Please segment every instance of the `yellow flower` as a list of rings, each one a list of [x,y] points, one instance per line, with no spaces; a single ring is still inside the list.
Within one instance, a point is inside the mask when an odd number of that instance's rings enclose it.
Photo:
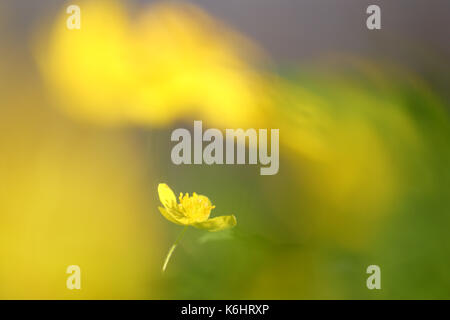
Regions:
[[[210,231],[218,231],[233,227],[235,226],[237,222],[234,215],[221,216],[209,219],[211,210],[215,208],[211,203],[208,197],[194,193],[191,198],[187,192],[184,196],[180,193],[178,204],[174,193],[167,184],[159,184],[158,191],[160,200],[164,207],[165,208],[159,207],[160,212],[165,218],[174,223],[179,225],[190,226]]]
[[[174,193],[167,184],[162,183],[158,185],[158,191],[160,200],[164,207],[158,207],[163,216],[170,221],[176,224],[185,226],[183,230],[175,242],[170,249],[165,259],[162,270],[164,272],[171,257],[176,247],[182,238],[188,226],[193,226],[197,228],[212,231],[218,231],[233,227],[235,226],[237,222],[234,215],[222,216],[209,219],[211,210],[215,208],[211,203],[208,197],[194,193],[191,198],[187,192],[184,196],[180,193],[178,204]]]

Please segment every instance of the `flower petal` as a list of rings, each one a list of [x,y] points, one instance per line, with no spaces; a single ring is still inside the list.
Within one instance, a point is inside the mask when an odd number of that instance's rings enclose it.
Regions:
[[[217,231],[223,230],[229,228],[234,227],[237,223],[236,217],[234,215],[231,215],[227,216],[221,216],[206,220],[207,221],[191,224],[195,227],[201,229],[207,230],[212,232]]]
[[[168,185],[161,182],[158,186],[158,190],[159,198],[161,202],[165,208],[173,208],[176,203],[176,199],[175,195]]]
[[[183,223],[179,221],[175,215],[173,215],[173,210],[168,209],[160,207],[158,207],[159,210],[164,217],[168,220],[176,224],[180,225],[184,225]]]

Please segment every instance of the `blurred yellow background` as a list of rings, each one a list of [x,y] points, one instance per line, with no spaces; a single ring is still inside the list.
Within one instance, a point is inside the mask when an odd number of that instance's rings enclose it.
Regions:
[[[450,257],[448,229],[450,221],[450,129],[447,90],[448,68],[429,68],[421,75],[407,65],[361,56],[327,51],[323,58],[306,63],[275,58],[257,41],[198,5],[171,1],[137,5],[118,1],[81,1],[81,30],[66,29],[66,2],[34,20],[30,28],[12,38],[5,26],[12,25],[13,3],[1,5],[0,94],[2,98],[0,113],[0,299],[281,299],[450,298]],[[201,120],[210,128],[280,128],[280,172],[273,176],[260,176],[256,166],[176,166],[170,162],[170,131],[180,127],[191,128],[194,120]],[[165,221],[158,211],[157,184],[165,181],[177,191],[208,195],[219,215],[234,214],[239,221],[235,229],[214,233],[189,229],[164,275],[160,270],[166,253],[182,228]],[[383,291],[369,291],[365,285],[367,265],[381,265]],[[66,267],[73,264],[81,266],[82,290],[66,289]]]

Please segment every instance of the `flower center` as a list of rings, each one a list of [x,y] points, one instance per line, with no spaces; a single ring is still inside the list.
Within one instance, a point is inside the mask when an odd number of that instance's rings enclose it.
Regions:
[[[183,212],[187,219],[190,220],[190,223],[197,222],[202,222],[208,219],[211,211],[215,206],[213,206],[208,198],[204,196],[195,194],[194,192],[191,198],[187,192],[184,196],[180,192],[179,201],[180,201],[179,208],[180,211]]]

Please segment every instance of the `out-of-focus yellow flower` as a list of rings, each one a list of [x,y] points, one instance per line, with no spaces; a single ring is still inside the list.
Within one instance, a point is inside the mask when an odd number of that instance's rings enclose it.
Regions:
[[[160,200],[164,207],[165,208],[159,207],[161,214],[170,221],[177,224],[187,226],[193,226],[197,228],[212,231],[218,231],[233,227],[235,226],[237,222],[234,215],[222,216],[209,219],[211,210],[215,208],[207,197],[202,195],[198,195],[194,192],[191,198],[187,192],[184,196],[181,192],[179,198],[180,203],[178,205],[174,192],[165,184],[159,184],[158,191]]]
[[[395,188],[395,174],[392,161],[389,156],[389,151],[383,137],[376,128],[376,121],[380,119],[388,121],[390,125],[399,127],[402,120],[406,121],[403,114],[397,109],[374,110],[378,105],[370,95],[358,97],[359,93],[356,88],[352,89],[353,95],[341,100],[337,98],[331,100],[307,91],[299,85],[290,83],[280,90],[289,104],[288,112],[280,114],[283,120],[280,124],[284,133],[291,138],[283,140],[286,147],[295,154],[304,158],[309,168],[312,186],[325,201],[348,212],[357,210],[380,209],[392,200]],[[338,94],[343,95],[345,91],[341,90]],[[338,81],[334,85],[339,86]]]
[[[118,1],[85,1],[80,3],[82,21],[80,30],[68,30],[65,26],[66,12],[56,20],[49,39],[45,36],[40,38],[38,53],[41,71],[53,94],[59,98],[57,106],[74,117],[104,124],[135,124],[157,126],[164,126],[183,118],[200,117],[212,125],[222,127],[255,125],[263,119],[263,108],[268,105],[267,93],[268,89],[267,82],[251,65],[261,62],[259,52],[252,43],[223,25],[198,8],[191,5],[179,3],[160,3],[143,10],[132,22],[125,9]]]
[[[5,60],[5,55],[0,52],[0,127],[2,131],[0,139],[0,299],[147,299],[161,297],[164,287],[148,284],[159,277],[159,259],[163,235],[158,230],[159,218],[146,214],[154,204],[150,203],[146,191],[149,182],[142,179],[143,171],[150,180],[153,175],[148,169],[132,135],[119,130],[96,129],[77,124],[53,113],[45,104],[39,88],[22,60],[10,59]],[[67,267],[74,264],[81,267],[81,290],[70,290],[66,287]]]
[[[115,1],[86,1],[79,4],[81,11],[81,30],[70,30],[66,28],[66,20],[68,16],[64,10],[55,22],[49,34],[45,32],[39,36],[36,42],[38,60],[41,72],[54,98],[56,106],[75,118],[110,124],[127,121],[129,112],[132,107],[128,102],[128,97],[133,96],[133,82],[135,78],[132,72],[133,57],[128,38],[129,26],[123,7]]]
[[[413,120],[401,101],[391,94],[393,83],[386,79],[379,87],[375,86],[364,87],[365,81],[357,81],[346,73],[330,74],[328,69],[325,75],[316,73],[306,78],[291,79],[280,83],[278,90],[280,94],[279,111],[274,119],[278,119],[280,129],[288,138],[281,141],[286,149],[285,156],[297,165],[297,183],[301,184],[307,196],[310,224],[312,226],[308,231],[323,239],[327,238],[347,247],[359,248],[369,243],[377,233],[377,226],[391,211],[396,201],[403,196],[404,187],[401,183],[405,178],[406,162],[397,155],[396,150],[401,147],[416,151],[420,143]],[[305,221],[293,217],[294,211],[282,216],[288,226],[296,230],[304,225]],[[364,78],[358,67],[358,75],[366,81],[372,81],[373,77]]]

